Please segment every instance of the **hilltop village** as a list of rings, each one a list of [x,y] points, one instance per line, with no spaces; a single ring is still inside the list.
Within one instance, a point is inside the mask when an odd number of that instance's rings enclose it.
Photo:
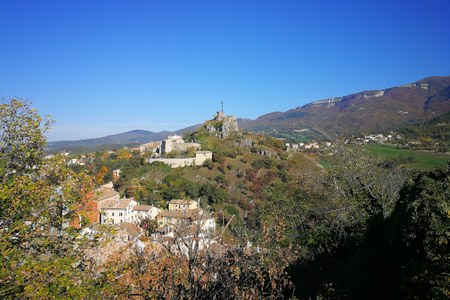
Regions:
[[[89,235],[95,234],[101,227],[114,229],[112,243],[137,243],[142,247],[142,241],[144,237],[150,241],[168,244],[173,243],[180,239],[186,239],[195,238],[203,244],[210,244],[215,242],[211,239],[216,236],[216,220],[208,206],[201,206],[198,200],[186,198],[180,199],[172,199],[162,206],[142,204],[131,196],[122,195],[114,189],[114,184],[122,177],[122,169],[114,169],[112,173],[112,181],[102,185],[89,194],[84,202],[77,210],[77,216],[69,225],[76,228],[84,227],[83,232]],[[138,151],[146,164],[162,163],[174,168],[202,166],[205,162],[213,160],[213,151],[201,151],[201,144],[196,142],[187,142],[179,135],[170,135],[165,140],[146,143],[130,151]],[[219,138],[225,138],[231,133],[239,131],[235,117],[226,115],[221,111],[216,113],[213,119],[205,123],[205,129]],[[67,160],[67,165],[84,167],[88,160],[71,158]],[[112,151],[107,153],[113,155]],[[50,155],[47,159],[53,158]],[[91,225],[86,227],[86,223]]]
[[[122,169],[118,168],[112,171],[112,181],[102,185],[91,193],[89,199],[80,209],[79,218],[70,225],[77,227],[82,224],[82,215],[88,219],[93,231],[98,225],[111,227],[117,229],[117,240],[123,242],[140,240],[144,235],[154,241],[167,241],[192,236],[193,231],[203,238],[214,236],[216,228],[216,218],[211,210],[205,210],[205,206],[201,206],[197,199],[192,199],[188,197],[171,199],[163,205],[143,204],[132,196],[120,194],[114,187],[119,182],[122,175]],[[166,139],[142,144],[138,148],[128,149],[138,152],[146,164],[164,164],[173,169],[187,167],[195,167],[204,166],[213,161],[214,151],[203,150],[200,142],[193,140],[187,141],[178,135],[169,135]],[[272,148],[260,146],[256,149],[254,140],[244,138],[239,146],[244,147],[250,147],[251,151],[262,157],[279,160],[286,154],[292,157],[299,153],[307,151],[318,151],[334,146],[331,142],[324,141],[320,142],[314,141],[310,142],[290,143],[275,139],[273,141],[281,151],[276,151]],[[226,116],[222,110],[215,114],[214,118],[204,123],[201,130],[222,140],[239,131],[236,118],[232,116]],[[374,134],[361,138],[356,138],[355,143],[385,143],[394,138],[393,135]],[[84,166],[86,160],[73,158],[66,161],[70,165]],[[261,161],[261,167],[268,163]],[[110,151],[109,155],[117,155]],[[237,176],[242,176],[238,171]],[[242,212],[247,215],[246,210]]]

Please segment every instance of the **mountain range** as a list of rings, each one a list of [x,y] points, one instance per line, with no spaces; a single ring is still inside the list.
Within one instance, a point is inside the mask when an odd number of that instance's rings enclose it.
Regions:
[[[430,77],[410,84],[379,90],[366,91],[344,96],[316,101],[284,112],[274,112],[259,117],[253,121],[246,121],[241,127],[246,130],[258,132],[264,131],[269,132],[278,131],[285,132],[320,133],[327,136],[333,137],[345,135],[356,135],[367,133],[384,132],[427,121],[436,117],[450,110],[450,76],[445,77]]]
[[[254,120],[244,119],[238,119],[239,127],[244,130],[254,132],[263,132],[280,137],[295,139],[308,138],[334,138],[345,135],[356,135],[397,130],[411,125],[425,122],[444,114],[450,110],[450,76],[434,76],[400,86],[377,90],[365,91],[345,96],[320,100],[283,112],[274,112],[263,115]],[[143,130],[135,130],[99,138],[74,141],[65,141],[49,142],[47,146],[47,152],[65,150],[77,152],[112,149],[123,146],[133,146],[151,141],[164,139],[170,134],[182,134],[196,129],[201,125],[194,125],[174,132],[165,131],[159,132],[154,132]]]

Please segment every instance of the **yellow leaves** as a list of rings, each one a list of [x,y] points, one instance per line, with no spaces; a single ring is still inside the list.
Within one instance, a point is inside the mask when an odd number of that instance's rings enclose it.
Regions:
[[[104,183],[104,178],[106,174],[107,174],[109,170],[108,167],[104,166],[102,166],[95,176],[95,180],[98,185],[100,185]]]
[[[232,272],[234,277],[238,280],[239,280],[241,273],[241,269],[239,267],[235,266],[234,266],[232,267],[231,268],[231,272]]]
[[[126,149],[121,149],[117,150],[117,159],[121,160],[122,159],[128,159],[132,157],[132,152],[130,150]]]

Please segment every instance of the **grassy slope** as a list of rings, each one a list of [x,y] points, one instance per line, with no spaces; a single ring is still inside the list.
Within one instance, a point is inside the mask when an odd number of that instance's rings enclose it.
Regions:
[[[375,144],[371,144],[366,146],[369,152],[383,157],[386,159],[394,159],[398,157],[414,157],[415,161],[412,163],[403,165],[406,167],[429,170],[444,166],[446,162],[450,160],[450,154],[441,153],[418,151],[401,149],[397,149],[380,145]]]

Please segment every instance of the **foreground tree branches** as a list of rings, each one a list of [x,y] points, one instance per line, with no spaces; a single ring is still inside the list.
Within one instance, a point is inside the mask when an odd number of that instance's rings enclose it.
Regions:
[[[291,178],[285,182],[280,181],[265,188],[267,200],[259,213],[265,239],[276,245],[291,249],[298,260],[290,266],[290,274],[296,289],[296,296],[303,298],[323,297],[337,299],[416,299],[447,299],[450,291],[448,276],[450,271],[449,238],[450,219],[448,213],[450,205],[450,164],[440,171],[412,173],[388,167],[380,160],[351,148],[341,149],[326,157],[330,161],[327,176],[318,177],[314,189],[309,188],[296,178]]]
[[[88,288],[77,279],[83,277],[83,273],[87,271],[81,249],[83,240],[77,239],[74,233],[67,225],[71,220],[75,207],[89,189],[89,180],[86,176],[74,174],[60,159],[43,161],[43,148],[46,142],[43,134],[48,128],[49,122],[42,120],[35,110],[31,108],[28,102],[13,99],[8,103],[0,104],[0,178],[1,184],[0,191],[0,298],[32,298],[77,297],[86,293]]]

